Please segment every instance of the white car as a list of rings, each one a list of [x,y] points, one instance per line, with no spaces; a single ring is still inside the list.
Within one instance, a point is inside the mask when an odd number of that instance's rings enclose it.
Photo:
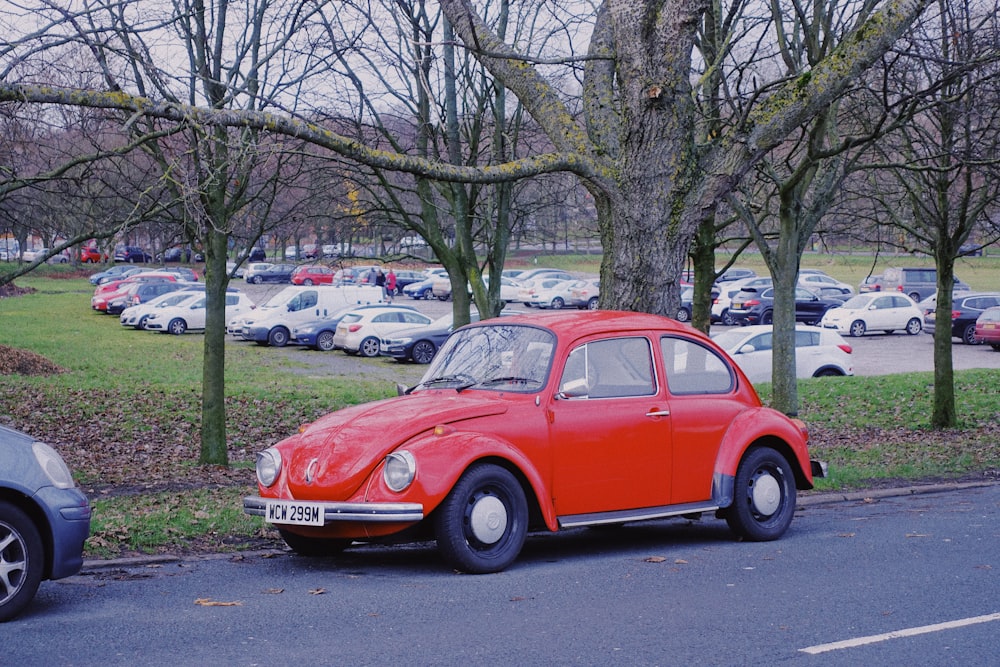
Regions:
[[[518,280],[519,286],[517,293],[516,302],[524,303],[528,306],[539,305],[540,302],[534,300],[534,294],[550,290],[554,287],[566,281],[568,278],[560,277],[541,277],[524,281]]]
[[[796,378],[802,378],[853,375],[852,348],[838,333],[799,323],[795,329],[796,351]],[[772,325],[753,325],[727,330],[711,337],[725,350],[754,384],[772,381],[773,334]]]
[[[570,292],[570,298],[568,304],[579,309],[597,309],[599,300],[600,288],[600,279],[589,279],[576,284]]]
[[[253,262],[255,263],[244,264],[243,277],[246,282],[251,283],[254,274],[265,271],[273,265],[270,263]]]
[[[857,295],[846,301],[842,306],[829,309],[824,315],[820,324],[823,328],[832,329],[854,336],[861,336],[870,331],[881,331],[887,333],[902,330],[911,335],[919,334],[923,326],[923,314],[914,302],[905,294],[897,293],[871,292]]]
[[[164,332],[176,335],[182,334],[189,330],[204,330],[206,323],[206,305],[207,297],[202,293],[199,298],[189,303],[156,309],[147,319],[145,327],[148,330]],[[225,309],[227,321],[238,314],[249,311],[255,307],[253,303],[247,295],[240,292],[227,292]]]
[[[124,309],[121,313],[119,319],[122,326],[144,329],[146,322],[151,314],[160,308],[177,306],[189,303],[204,295],[204,289],[198,290],[182,290],[161,295],[145,303],[141,303]]]
[[[851,285],[837,280],[827,275],[820,273],[814,273],[810,272],[806,273],[800,272],[798,282],[799,286],[805,287],[822,296],[854,295],[856,289]]]
[[[400,306],[383,306],[385,307],[359,309],[343,316],[337,326],[333,341],[335,349],[341,349],[350,354],[360,354],[366,357],[377,357],[380,353],[380,339],[402,330],[427,325],[433,322],[432,318],[408,307]]]
[[[563,308],[571,301],[571,292],[575,285],[583,285],[585,281],[575,280],[545,280],[537,281],[539,285],[537,289],[533,290],[527,304],[542,309],[550,308],[556,310]]]

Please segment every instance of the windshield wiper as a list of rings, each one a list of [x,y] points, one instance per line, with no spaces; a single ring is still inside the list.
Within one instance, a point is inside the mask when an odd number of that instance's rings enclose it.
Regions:
[[[458,374],[453,375],[437,377],[419,383],[409,390],[408,393],[416,389],[423,387],[428,387],[441,384],[446,384],[459,383],[459,387],[455,387],[457,392],[475,385],[478,381],[470,375]]]
[[[488,386],[507,383],[512,384],[520,384],[539,383],[539,380],[532,378],[513,376],[505,376],[501,377],[489,378],[478,383],[478,386]]]

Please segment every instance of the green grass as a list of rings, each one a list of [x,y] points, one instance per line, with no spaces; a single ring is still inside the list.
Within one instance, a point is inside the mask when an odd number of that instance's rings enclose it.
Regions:
[[[230,470],[220,470],[198,465],[202,335],[170,337],[125,329],[112,317],[90,311],[90,283],[55,266],[16,281],[17,286],[36,288],[35,294],[0,300],[0,344],[31,350],[67,370],[61,374],[41,376],[0,375],[0,419],[52,443],[64,455],[79,481],[90,488],[95,509],[89,558],[137,552],[241,549],[275,536],[260,520],[242,515],[240,498],[254,489],[253,459],[257,451],[294,432],[300,425],[339,407],[389,396],[393,392],[384,379],[294,376],[273,349],[242,343],[227,345],[227,424]],[[956,390],[961,427],[947,432],[928,429],[933,377],[928,373],[808,380],[800,382],[800,416],[810,427],[812,456],[829,462],[832,475],[818,484],[820,490],[863,488],[884,483],[987,474],[1000,468],[1000,427],[997,423],[1000,388],[996,371],[957,371]],[[958,274],[975,286],[1000,285],[1000,260],[974,257],[978,269]],[[599,257],[540,257],[538,263],[581,271],[597,270]],[[858,280],[861,257],[836,257],[843,279]],[[760,394],[766,403],[770,387],[763,385]],[[746,260],[738,264],[758,268]]]

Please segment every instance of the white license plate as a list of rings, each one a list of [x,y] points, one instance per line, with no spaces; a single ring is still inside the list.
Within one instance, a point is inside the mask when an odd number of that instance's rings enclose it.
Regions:
[[[322,506],[316,503],[289,501],[268,501],[266,505],[265,520],[271,523],[319,526],[324,526],[324,512]]]

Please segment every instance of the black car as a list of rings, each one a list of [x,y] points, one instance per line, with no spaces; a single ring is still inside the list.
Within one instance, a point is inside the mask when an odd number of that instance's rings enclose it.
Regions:
[[[729,312],[736,324],[773,324],[774,287],[768,287],[760,290],[756,288],[746,288],[733,296]],[[817,324],[829,308],[842,305],[843,299],[824,298],[803,287],[795,287],[796,309],[795,320],[807,324]]]
[[[455,329],[453,325],[453,315],[450,313],[425,326],[420,326],[393,333],[389,338],[380,339],[380,355],[391,357],[400,362],[412,361],[418,364],[428,364],[433,358],[437,351]],[[500,317],[521,314],[520,310],[505,310],[500,313]],[[470,322],[478,322],[480,318],[477,310],[473,309],[470,312]]]
[[[1000,293],[993,292],[977,293],[966,292],[953,294],[951,329],[951,337],[960,339],[965,343],[970,345],[981,344],[975,335],[976,321],[983,311],[994,306],[1000,306]],[[924,331],[933,334],[935,329],[936,311],[933,307],[924,311]]]
[[[140,247],[134,246],[119,246],[114,253],[114,261],[126,263],[145,263],[152,262],[153,258]]]
[[[293,264],[274,264],[266,269],[252,274],[248,281],[253,284],[272,283],[290,283],[292,273],[297,267]]]
[[[394,271],[396,278],[396,285],[395,294],[400,296],[403,292],[403,288],[411,284],[425,280],[426,276],[420,272],[408,270],[401,270],[399,271]]]
[[[248,261],[253,262],[262,262],[266,261],[266,253],[264,249],[260,247],[254,247],[249,251]]]

